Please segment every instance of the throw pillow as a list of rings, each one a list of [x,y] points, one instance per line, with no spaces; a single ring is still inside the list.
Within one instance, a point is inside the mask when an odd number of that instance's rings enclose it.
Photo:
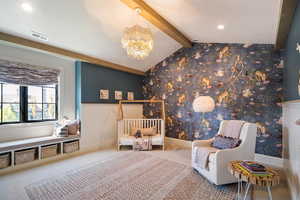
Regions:
[[[143,128],[141,131],[143,136],[155,136],[157,134],[156,129],[155,127],[150,127],[152,128]]]
[[[131,136],[135,136],[138,130],[141,131],[141,135],[144,136],[155,136],[157,134],[156,129],[155,127],[147,128],[140,128],[132,127],[131,130],[130,136],[131,134]]]
[[[73,120],[75,121],[70,121],[72,122],[68,123],[68,134],[71,135],[77,135],[80,131],[80,121],[78,120]]]
[[[241,142],[242,141],[238,138],[227,137],[222,135],[217,135],[216,137],[215,135],[214,141],[212,143],[212,147],[219,149],[229,149],[234,148],[239,146]]]
[[[58,137],[68,137],[68,125],[64,125],[66,126],[56,126],[55,129],[55,135]]]

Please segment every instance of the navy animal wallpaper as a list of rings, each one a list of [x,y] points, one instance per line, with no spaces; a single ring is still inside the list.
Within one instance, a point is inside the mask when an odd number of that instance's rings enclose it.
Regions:
[[[217,133],[221,119],[239,119],[258,124],[258,129],[256,151],[258,153],[272,156],[281,157],[282,147],[282,106],[283,90],[282,86],[283,72],[283,62],[280,53],[273,50],[273,45],[257,44],[253,45],[237,44],[207,44],[197,43],[191,48],[182,48],[146,72],[146,77],[144,80],[143,92],[145,99],[164,99],[166,104],[166,136],[186,140],[190,140],[207,139],[212,137]],[[210,96],[215,100],[216,106],[213,112],[205,113],[203,121],[201,113],[194,112],[192,106],[193,100],[198,96]],[[154,104],[144,104],[144,116],[150,118],[160,117],[160,107]]]

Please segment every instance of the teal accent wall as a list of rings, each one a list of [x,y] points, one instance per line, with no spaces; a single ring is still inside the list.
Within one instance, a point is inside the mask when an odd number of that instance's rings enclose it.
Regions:
[[[75,113],[76,119],[80,119],[80,111],[81,95],[81,62],[78,62],[78,60],[75,64]]]
[[[297,41],[300,45],[300,1],[298,1],[298,6],[297,6],[292,25],[291,30],[289,34],[285,49],[284,64],[284,100],[287,101],[300,99],[300,97],[298,93],[299,75],[300,65],[300,55],[299,51],[296,51]]]
[[[77,61],[76,64],[76,116],[79,116],[80,112],[79,109],[80,103],[118,103],[114,96],[116,90],[123,92],[123,99],[127,99],[127,92],[134,92],[134,98],[138,100],[143,99],[142,91],[142,87],[143,81],[144,76],[138,75],[116,70],[101,66],[84,62]],[[109,91],[110,98],[107,100],[100,99],[100,94],[99,96],[100,89],[108,89]]]

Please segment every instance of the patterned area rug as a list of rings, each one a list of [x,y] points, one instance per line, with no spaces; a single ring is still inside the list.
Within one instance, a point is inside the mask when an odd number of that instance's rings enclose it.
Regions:
[[[141,152],[131,152],[124,155],[115,157],[109,160],[93,163],[81,168],[67,172],[59,177],[55,177],[34,183],[25,187],[26,193],[31,200],[117,200],[210,200],[231,200],[235,198],[236,185],[232,185],[220,187],[216,187],[208,182],[191,168],[185,165],[175,162],[163,159]]]

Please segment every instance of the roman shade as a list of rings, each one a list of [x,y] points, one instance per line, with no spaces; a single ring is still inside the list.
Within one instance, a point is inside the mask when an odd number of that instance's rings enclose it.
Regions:
[[[49,85],[58,84],[58,80],[60,72],[60,70],[40,66],[36,66],[28,64],[11,61],[5,60],[0,59],[0,82],[13,84],[24,85]]]

